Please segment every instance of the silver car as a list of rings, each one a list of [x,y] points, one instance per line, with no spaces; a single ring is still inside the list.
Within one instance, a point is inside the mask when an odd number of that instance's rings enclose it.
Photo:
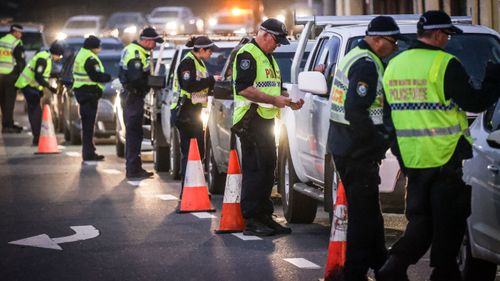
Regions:
[[[495,280],[497,266],[500,262],[500,136],[500,102],[480,115],[470,127],[474,142],[473,146],[474,158],[464,161],[464,181],[472,187],[471,215],[468,220],[467,232],[458,258],[461,272],[465,280],[479,280],[484,281]]]

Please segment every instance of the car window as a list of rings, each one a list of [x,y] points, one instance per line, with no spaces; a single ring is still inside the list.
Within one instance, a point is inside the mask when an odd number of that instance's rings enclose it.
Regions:
[[[95,21],[90,21],[78,20],[74,20],[76,21],[71,21],[67,23],[65,27],[68,28],[74,28],[78,29],[89,28],[96,28],[97,24],[97,22]]]
[[[213,52],[210,58],[205,64],[210,75],[220,75],[225,63],[227,60],[229,56],[232,49],[233,48],[221,48],[221,50],[217,52]]]
[[[328,37],[325,37],[318,39],[317,47],[314,50],[312,61],[312,62],[309,66],[309,71],[313,71],[316,66],[321,63],[319,59],[325,48],[326,42],[328,41]]]
[[[177,61],[177,59],[179,55],[179,51],[176,51],[172,59],[172,61],[169,69],[169,73],[167,79],[167,85],[168,87],[172,87],[173,83],[173,80],[175,72],[175,65]]]
[[[291,81],[291,67],[295,53],[296,52],[274,52],[273,55],[277,62],[280,70],[283,83],[290,83]],[[299,70],[300,71],[302,71],[306,63],[309,52],[304,52],[304,55],[300,63]]]
[[[489,132],[495,131],[500,129],[500,104],[498,101],[497,103],[489,108],[485,113],[483,122],[486,130]]]

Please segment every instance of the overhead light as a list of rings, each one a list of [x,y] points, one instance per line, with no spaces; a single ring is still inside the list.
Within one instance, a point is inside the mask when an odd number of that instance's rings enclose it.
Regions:
[[[232,10],[232,14],[233,16],[237,16],[241,15],[242,12],[241,9],[237,8],[233,8]]]
[[[63,32],[58,32],[56,36],[56,39],[59,40],[63,40],[67,38],[67,34]]]
[[[135,34],[137,31],[137,27],[134,25],[130,25],[132,26],[129,26],[124,29],[124,33]]]

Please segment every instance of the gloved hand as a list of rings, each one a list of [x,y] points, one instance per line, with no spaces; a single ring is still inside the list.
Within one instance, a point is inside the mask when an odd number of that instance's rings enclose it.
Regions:
[[[55,93],[53,94],[57,93],[57,88],[53,87],[49,87],[48,89],[53,93]]]
[[[493,63],[492,61],[488,61],[485,72],[485,79],[492,79],[499,80],[500,78],[500,63]]]

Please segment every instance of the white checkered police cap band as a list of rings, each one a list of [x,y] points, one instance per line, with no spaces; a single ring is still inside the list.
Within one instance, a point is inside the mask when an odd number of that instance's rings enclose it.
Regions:
[[[204,45],[195,45],[192,47],[196,48],[200,48],[198,49],[204,48],[208,48],[214,46],[214,45],[213,41],[212,43]]]
[[[13,26],[12,29],[12,31],[16,31],[21,32],[23,31],[23,28],[18,28],[20,27]]]
[[[400,33],[400,31],[399,30],[396,30],[392,31],[368,31],[367,30],[366,35],[373,36],[386,36],[399,35]]]
[[[152,37],[148,36],[140,36],[140,39],[147,40],[153,40],[161,38],[161,36],[159,35],[157,36]]]
[[[442,29],[446,29],[454,27],[453,26],[453,24],[438,24],[434,25],[423,25],[423,27],[421,27],[425,30]]]
[[[271,30],[266,28],[262,26],[260,26],[259,29],[263,31],[267,32],[276,36],[280,36],[284,34]]]

